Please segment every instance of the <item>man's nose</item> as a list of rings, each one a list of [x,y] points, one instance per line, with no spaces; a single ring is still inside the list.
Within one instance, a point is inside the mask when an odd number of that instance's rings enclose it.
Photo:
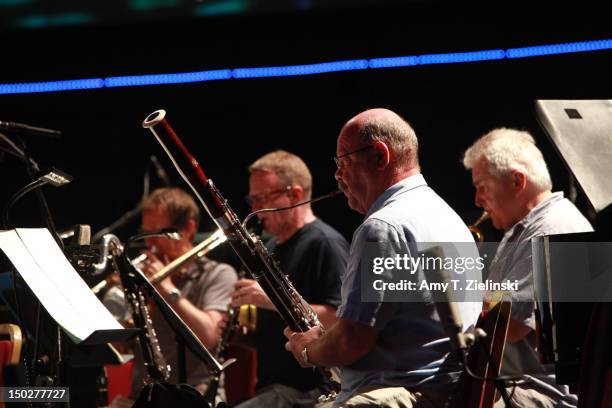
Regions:
[[[342,179],[342,175],[343,173],[342,169],[343,168],[337,167],[335,173],[334,172],[334,177],[336,181],[340,181]]]
[[[481,194],[477,192],[475,195],[475,205],[480,208],[484,207],[484,200]]]
[[[252,212],[257,211],[261,209],[264,208],[261,204],[261,202],[257,200],[253,200],[251,204],[251,210],[254,211]]]

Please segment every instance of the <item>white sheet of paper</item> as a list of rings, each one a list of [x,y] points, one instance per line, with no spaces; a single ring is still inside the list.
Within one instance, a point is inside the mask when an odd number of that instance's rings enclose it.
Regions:
[[[96,330],[122,329],[121,325],[117,322],[92,292],[69,262],[47,229],[41,228],[21,229],[0,232],[0,247],[11,261],[26,283],[35,294],[49,313],[77,344],[84,340]]]

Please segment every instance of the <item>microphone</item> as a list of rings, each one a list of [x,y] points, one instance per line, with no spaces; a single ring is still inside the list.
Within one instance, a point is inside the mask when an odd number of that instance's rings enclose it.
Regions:
[[[154,166],[158,177],[162,183],[163,184],[168,187],[172,185],[167,174],[165,170],[155,155],[150,155],[150,159]]]
[[[35,136],[44,136],[58,139],[62,133],[58,130],[36,127],[25,124],[14,122],[6,122],[0,121],[0,130],[4,130],[21,134]]]
[[[283,211],[291,209],[307,204],[312,203],[329,198],[331,198],[342,194],[343,191],[337,190],[310,200],[303,201],[293,205],[285,207],[271,208],[266,208],[262,209],[249,213],[242,223],[242,227],[246,229],[247,222],[257,214],[267,212],[272,212]]]

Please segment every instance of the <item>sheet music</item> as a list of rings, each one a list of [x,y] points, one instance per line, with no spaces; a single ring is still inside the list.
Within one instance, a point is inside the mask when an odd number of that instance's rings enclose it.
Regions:
[[[20,229],[0,232],[0,247],[48,312],[72,339],[79,344],[97,330],[124,329],[112,316],[92,292],[69,262],[47,229],[40,228]]]

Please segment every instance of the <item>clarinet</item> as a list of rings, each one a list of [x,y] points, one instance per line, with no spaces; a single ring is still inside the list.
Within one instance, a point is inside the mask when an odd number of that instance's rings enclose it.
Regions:
[[[236,307],[234,308],[228,308],[228,318],[227,325],[224,329],[217,344],[213,353],[213,356],[217,359],[223,359],[226,350],[232,337],[235,328],[238,322],[238,318],[240,310],[240,307]]]
[[[219,340],[214,350],[213,355],[216,359],[224,359],[225,355],[224,355],[237,325],[240,312],[240,306],[232,308],[229,304],[227,311],[228,317],[227,324],[222,332]],[[238,275],[239,279],[244,277],[244,271],[240,271]]]
[[[259,238],[249,234],[211,179],[207,177],[198,162],[187,149],[166,119],[166,113],[163,109],[152,113],[144,120],[143,127],[151,131],[170,159],[181,176],[191,189],[196,197],[213,220],[227,237],[231,247],[238,256],[251,277],[259,283],[266,294],[270,299],[285,322],[293,331],[304,332],[316,326],[323,327],[317,315],[311,307],[297,291]],[[320,368],[326,379],[330,377],[329,372]],[[183,170],[179,161],[189,167],[190,171]]]
[[[112,239],[114,256],[112,261],[116,263],[116,270],[119,270],[126,300],[132,311],[132,315],[134,322],[134,326],[141,329],[138,335],[138,341],[142,351],[144,364],[147,370],[148,378],[144,381],[148,384],[156,382],[164,382],[168,380],[170,376],[170,368],[167,364],[162,354],[152,320],[150,316],[147,301],[141,287],[137,284],[132,271],[132,265],[120,255],[123,250],[119,240],[113,234]]]

